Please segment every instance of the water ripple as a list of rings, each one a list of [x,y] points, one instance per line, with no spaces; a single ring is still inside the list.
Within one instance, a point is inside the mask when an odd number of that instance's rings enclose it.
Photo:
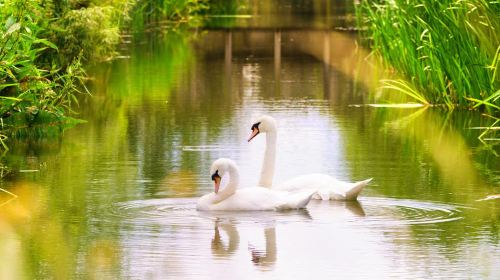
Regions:
[[[147,222],[158,222],[179,225],[188,225],[197,219],[207,219],[211,220],[220,219],[235,221],[239,223],[262,223],[275,222],[279,223],[300,222],[310,222],[319,224],[344,222],[344,223],[360,225],[364,227],[389,227],[423,224],[433,224],[449,222],[463,219],[462,210],[464,206],[433,202],[403,199],[364,197],[359,202],[317,201],[312,201],[307,208],[299,211],[271,212],[202,212],[196,211],[196,204],[197,198],[176,198],[137,200],[115,204],[110,211],[114,216],[118,216],[128,220]]]
[[[196,200],[185,198],[172,199],[159,199],[137,200],[119,203],[111,210],[112,214],[124,218],[139,218],[143,219],[152,218],[161,218],[167,216],[175,216],[193,212],[196,211],[195,206]]]
[[[367,209],[366,211],[373,213],[373,215],[368,216],[364,223],[374,226],[376,225],[391,226],[424,224],[433,224],[449,222],[463,219],[461,208],[465,208],[464,206],[447,204],[435,202],[422,201],[402,199],[382,198],[371,198],[369,199],[364,199],[362,203]]]
[[[240,148],[236,147],[229,147],[222,145],[200,145],[196,146],[182,146],[182,151],[191,152],[197,152],[216,151],[233,151],[240,150]]]

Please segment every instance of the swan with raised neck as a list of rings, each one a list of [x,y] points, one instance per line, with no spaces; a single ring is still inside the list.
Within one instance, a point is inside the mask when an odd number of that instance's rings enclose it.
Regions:
[[[276,157],[277,133],[277,126],[276,121],[273,117],[266,115],[262,115],[252,124],[251,128],[252,132],[248,140],[248,143],[258,135],[263,133],[266,134],[266,144],[259,185],[264,187],[273,189],[293,192],[298,191],[311,190],[315,190],[315,194],[313,195],[313,199],[331,200],[356,200],[358,195],[363,189],[372,179],[372,178],[356,182],[343,182],[329,175],[323,174],[308,174],[292,178],[280,184],[273,186],[272,182],[274,174]]]
[[[249,142],[260,133],[265,133],[266,137],[266,145],[260,178],[258,185],[264,187],[271,188],[275,169],[276,153],[277,129],[277,125],[275,119],[267,115],[263,115],[253,124],[251,128],[252,132],[247,142]]]

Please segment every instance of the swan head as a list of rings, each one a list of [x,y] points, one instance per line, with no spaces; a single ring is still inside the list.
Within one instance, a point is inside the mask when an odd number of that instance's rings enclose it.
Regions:
[[[232,166],[236,166],[236,164],[232,160],[225,158],[220,158],[215,161],[212,164],[210,169],[211,179],[214,183],[214,192],[217,194],[219,190],[221,179],[224,175],[231,167]]]
[[[252,131],[248,141],[249,142],[260,133],[276,132],[276,122],[274,118],[270,116],[266,115],[263,115],[256,119],[255,123],[252,124],[251,131]]]

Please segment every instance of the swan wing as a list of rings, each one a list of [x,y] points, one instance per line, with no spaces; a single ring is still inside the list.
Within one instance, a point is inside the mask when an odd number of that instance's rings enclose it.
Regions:
[[[309,174],[296,177],[288,180],[274,187],[274,189],[284,191],[295,192],[309,190],[314,190],[317,192],[313,195],[313,199],[332,200],[356,200],[359,194],[368,183],[372,180],[371,178],[363,181],[355,182],[347,182],[341,181],[331,176],[323,174]]]
[[[277,209],[279,210],[298,209],[305,208],[316,192],[317,191],[311,190],[305,190],[307,191],[293,192],[280,192],[282,193],[280,198],[281,202]]]

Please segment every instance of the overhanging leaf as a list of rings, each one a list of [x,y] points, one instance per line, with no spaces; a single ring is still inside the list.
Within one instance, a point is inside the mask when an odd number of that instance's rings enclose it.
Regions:
[[[3,37],[5,38],[8,35],[17,31],[21,28],[21,24],[19,23],[16,23],[12,24],[4,35]]]
[[[36,39],[34,42],[34,43],[38,43],[43,44],[51,48],[58,50],[58,47],[53,43],[45,39]]]

